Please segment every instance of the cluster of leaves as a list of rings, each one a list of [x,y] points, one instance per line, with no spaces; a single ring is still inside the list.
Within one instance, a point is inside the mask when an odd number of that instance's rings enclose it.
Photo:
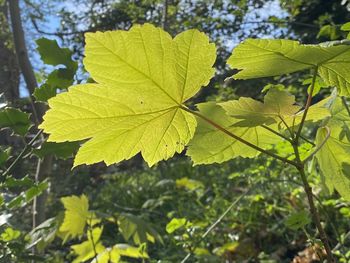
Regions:
[[[350,188],[349,171],[350,136],[349,132],[350,116],[345,97],[350,95],[350,73],[348,69],[350,49],[347,41],[306,46],[290,40],[246,40],[235,49],[228,62],[231,68],[241,70],[233,78],[247,79],[282,75],[311,69],[313,77],[303,83],[309,85],[309,92],[316,96],[320,88],[337,87],[337,92],[308,108],[307,113],[282,86],[269,87],[263,102],[249,98],[242,98],[225,102],[207,102],[195,105],[199,111],[194,111],[190,100],[214,75],[213,65],[216,59],[216,48],[203,33],[190,29],[173,38],[161,29],[147,24],[133,27],[128,31],[112,31],[87,34],[85,66],[96,83],[73,85],[78,64],[71,59],[72,51],[60,48],[54,40],[38,39],[38,49],[45,63],[56,67],[34,93],[37,101],[48,102],[50,108],[41,127],[49,136],[49,141],[31,151],[41,158],[51,153],[60,158],[68,158],[82,144],[75,158],[74,166],[104,161],[108,165],[129,159],[140,152],[150,166],[172,157],[186,149],[194,164],[221,163],[239,157],[253,158],[261,154],[261,149],[290,163],[295,161],[295,149],[289,143],[299,136],[299,129],[305,123],[312,132],[303,144],[299,144],[300,162],[307,162],[316,157],[310,167],[315,175],[318,167],[323,182],[330,192],[337,191],[348,201]],[[91,211],[86,195],[65,197],[61,199],[65,209],[64,215],[51,218],[26,235],[7,222],[11,214],[2,214],[6,222],[1,227],[0,240],[5,260],[46,260],[31,253],[32,247],[42,250],[56,242],[55,237],[59,237],[71,247],[72,253],[63,257],[74,262],[120,262],[124,257],[146,259],[159,257],[171,261],[182,259],[182,248],[204,261],[211,262],[220,258],[242,260],[248,257],[263,260],[281,258],[275,250],[259,244],[266,234],[258,229],[262,226],[269,232],[280,229],[276,236],[268,235],[272,243],[288,234],[288,240],[305,240],[289,229],[306,231],[311,246],[320,242],[307,233],[311,231],[309,218],[300,199],[304,197],[300,185],[293,187],[288,183],[266,195],[265,183],[282,179],[277,168],[271,177],[258,176],[267,171],[264,166],[239,171],[248,175],[230,174],[223,164],[209,181],[193,177],[191,173],[201,168],[187,168],[188,174],[183,174],[174,180],[156,182],[159,178],[154,170],[151,175],[137,174],[148,178],[157,190],[151,198],[139,197],[134,207],[142,207],[137,217],[135,210],[121,207],[111,212],[110,206],[126,192],[127,186],[107,180],[111,185],[99,190],[107,192],[108,199],[94,201],[99,209]],[[16,179],[8,176],[13,170],[3,168],[1,207],[6,212],[22,208],[48,188],[48,182],[35,182],[27,177]],[[249,188],[259,183],[265,191],[246,194],[247,201],[227,219],[223,243],[220,230],[213,231],[209,245],[203,238],[211,224],[230,203],[232,190],[240,192],[240,187]],[[0,128],[9,128],[24,138],[32,124],[29,115],[17,109],[7,107],[0,110]],[[151,213],[160,213],[167,216],[161,220],[160,229],[167,232],[166,240],[147,222],[156,220]],[[347,202],[332,199],[322,205],[341,203],[336,213],[349,217]],[[11,148],[0,150],[0,169],[11,160]],[[341,249],[334,249],[345,263],[349,256],[344,251],[346,235],[340,237]],[[217,175],[222,171],[233,183],[234,189]],[[271,216],[282,219],[283,226],[268,222]],[[127,206],[137,197],[127,194],[124,201]],[[145,185],[132,184],[138,187],[136,195],[142,195]],[[180,203],[185,203],[192,197],[197,204],[185,204],[182,212]],[[174,173],[179,172],[179,163],[175,162],[170,170]],[[249,233],[259,232],[259,238],[250,240]],[[287,200],[274,200],[282,193],[288,196]],[[255,218],[264,218],[264,225],[257,225]],[[27,143],[22,156],[34,145]],[[312,179],[316,186],[321,185],[317,176]],[[275,162],[268,159],[269,167],[275,169]],[[291,248],[286,243],[287,250],[300,249],[301,245]],[[119,197],[111,194],[119,186]],[[206,218],[198,218],[198,211],[202,211]],[[72,244],[75,240],[84,238],[81,243]],[[342,222],[341,227],[344,233],[347,225]],[[164,253],[163,241],[169,249]],[[144,220],[144,211],[150,220]],[[348,24],[341,29],[348,31]],[[254,176],[254,183],[248,180]]]
[[[280,136],[288,132],[291,139],[300,136],[299,126],[306,122],[318,122],[325,119],[323,125],[332,126],[337,117],[329,112],[328,108],[336,107],[338,99],[329,98],[311,107],[307,115],[295,103],[294,97],[283,91],[269,90],[264,103],[247,98],[221,103],[208,102],[197,105],[199,113],[191,111],[184,103],[202,87],[208,83],[214,72],[212,66],[215,60],[215,47],[209,42],[207,37],[195,30],[190,30],[180,34],[173,39],[161,29],[146,24],[142,26],[135,26],[129,31],[121,31],[87,34],[85,66],[97,83],[72,86],[67,93],[60,94],[49,101],[50,110],[46,113],[42,127],[49,135],[49,140],[59,142],[89,139],[79,150],[75,160],[75,166],[103,161],[108,165],[130,158],[140,152],[150,166],[183,151],[185,145],[189,144],[188,154],[196,164],[222,162],[239,156],[248,157],[255,157],[261,152],[250,145],[252,144],[264,150],[281,141]],[[295,41],[285,40],[256,40],[248,39],[235,48],[227,63],[232,67],[241,70],[234,77],[238,79],[245,79],[274,76],[310,69],[314,71],[314,80],[318,74],[326,86],[336,86],[340,96],[348,96],[350,92],[350,75],[348,71],[350,49],[348,45],[325,44],[317,45],[302,45]],[[331,137],[337,139],[343,154],[330,164],[323,154],[334,154],[332,148],[321,145],[327,139],[322,127],[319,130],[315,146],[323,149],[317,153],[318,159],[323,176],[328,178],[326,185],[331,189],[336,188],[344,197],[348,198],[347,190],[350,182],[344,172],[343,165],[348,165],[346,154],[347,142],[345,136],[339,137],[344,128],[327,127],[331,130]],[[338,171],[334,176],[326,170]],[[313,80],[311,93],[315,85]],[[194,116],[200,117],[198,122]]]

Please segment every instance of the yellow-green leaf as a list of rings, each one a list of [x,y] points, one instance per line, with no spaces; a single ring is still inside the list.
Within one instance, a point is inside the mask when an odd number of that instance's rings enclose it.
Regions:
[[[105,249],[105,248],[100,241],[100,237],[103,230],[103,228],[95,228],[90,232],[88,232],[88,240],[76,245],[71,246],[71,247],[74,252],[74,253],[79,256],[75,258],[72,263],[79,263],[84,262],[98,255],[94,254],[96,253],[98,254],[106,250]]]
[[[198,125],[195,136],[189,144],[187,155],[191,157],[195,165],[199,164],[220,163],[239,156],[251,158],[257,156],[260,152],[236,140],[202,120],[198,120]],[[197,105],[201,113],[229,131],[242,138],[262,148],[267,148],[281,140],[278,136],[261,127],[238,127],[234,125],[241,120],[239,120],[231,117],[226,114],[224,109],[218,105],[212,102],[208,102]]]
[[[335,188],[339,193],[339,194],[345,198],[345,199],[350,200],[350,174],[349,170],[350,166],[350,143],[343,141],[338,138],[331,135],[323,146],[320,150],[316,155],[325,184],[331,193]],[[324,128],[320,128],[317,133],[316,140],[317,147],[318,145],[319,147],[326,138],[327,134],[327,130]]]
[[[350,200],[350,131],[349,127],[350,123],[350,117],[340,97],[336,98],[331,106],[331,111],[332,115],[325,124],[330,131],[330,135],[326,142],[316,155],[317,160],[319,165],[322,177],[326,186],[331,193],[335,188],[345,199]],[[316,141],[317,146],[320,147],[327,137],[328,132],[326,128],[321,128],[317,132]]]
[[[300,124],[304,111],[300,111],[301,107],[296,105],[295,104],[295,97],[286,91],[275,89],[270,89],[264,98],[264,103],[250,98],[245,98],[243,97],[238,100],[233,100],[218,104],[225,109],[228,115],[241,121],[235,123],[235,126],[248,127],[255,127],[263,124],[268,125],[276,123],[281,128],[286,129],[286,124],[290,127],[296,126]],[[331,115],[326,105],[331,97],[329,97],[315,104],[310,107],[305,121],[319,121]]]
[[[236,79],[247,79],[280,75],[317,67],[317,72],[327,85],[337,87],[339,91],[340,95],[350,96],[350,45],[329,46],[323,45],[303,45],[296,41],[276,39],[277,40],[265,39],[248,39],[235,48],[231,56],[228,60],[228,64],[233,68],[242,70],[233,77]]]
[[[216,58],[215,47],[204,34],[194,30],[185,31],[173,39],[164,31],[149,24],[133,26],[129,31],[111,31],[86,34],[86,47],[84,65],[97,84],[85,84],[71,87],[67,93],[60,94],[49,100],[50,109],[44,117],[44,121],[41,127],[46,133],[50,134],[49,140],[59,142],[89,139],[79,150],[76,156],[74,165],[90,164],[102,161],[109,165],[132,157],[140,152],[150,166],[161,160],[170,158],[177,152],[181,152],[189,140],[193,137],[196,125],[196,119],[189,113],[181,109],[184,102],[199,91],[200,87],[208,83],[214,72],[212,66]]]
[[[63,233],[64,237],[64,241],[70,238],[74,238],[83,234],[87,219],[89,218],[89,206],[87,197],[85,195],[79,196],[81,197],[75,196],[64,197],[60,199],[65,207],[64,220],[62,224],[58,230]]]
[[[233,100],[226,102],[218,104],[224,108],[228,115],[237,119],[243,120],[237,123],[236,122],[236,126],[251,127],[256,126],[263,124],[270,124],[276,122],[281,122],[281,118],[284,118],[288,116],[292,116],[301,109],[299,106],[295,105],[295,97],[287,92],[276,89],[272,88],[274,89],[270,89],[264,98],[264,103],[250,98],[241,97],[239,100]]]

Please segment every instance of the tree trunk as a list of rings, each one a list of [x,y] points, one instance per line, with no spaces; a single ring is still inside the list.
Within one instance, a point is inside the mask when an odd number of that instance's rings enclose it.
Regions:
[[[11,19],[12,30],[14,41],[17,58],[20,69],[26,83],[28,91],[32,94],[37,86],[37,83],[33,69],[33,68],[29,59],[25,41],[25,37],[22,25],[18,0],[9,0],[9,7]],[[33,228],[35,227],[45,220],[45,205],[47,193],[45,193],[35,199],[33,206]],[[38,182],[50,177],[52,170],[52,156],[50,155],[38,160],[37,170],[35,178]],[[34,104],[32,99],[32,110],[36,124],[39,124],[42,120],[42,118],[46,110],[46,106],[42,104]]]
[[[9,29],[8,12],[8,6],[6,1],[0,1],[0,28],[3,30],[0,33],[0,93],[3,93],[5,99],[9,104],[13,104],[19,97],[19,69],[14,50],[12,37]]]

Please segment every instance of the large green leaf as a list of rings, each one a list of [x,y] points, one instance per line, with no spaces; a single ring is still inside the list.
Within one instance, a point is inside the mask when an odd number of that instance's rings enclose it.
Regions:
[[[280,75],[317,67],[318,73],[328,86],[335,86],[339,89],[340,95],[350,96],[350,46],[346,45],[333,46],[319,45],[301,45],[298,41],[276,39],[278,40],[260,39],[247,39],[235,48],[231,56],[228,60],[228,64],[233,68],[242,70],[233,77],[236,79],[247,79]]]
[[[161,160],[170,158],[177,152],[181,152],[189,140],[193,137],[196,125],[196,119],[189,113],[180,108],[184,102],[196,93],[200,88],[208,83],[214,72],[212,66],[216,57],[214,44],[210,44],[207,37],[196,30],[189,30],[182,33],[173,39],[166,32],[149,24],[132,27],[130,31],[114,31],[91,33],[86,34],[86,48],[84,64],[87,69],[97,84],[85,84],[71,87],[67,93],[60,94],[49,101],[50,109],[44,117],[44,121],[41,127],[46,133],[50,134],[49,140],[58,142],[90,139],[79,150],[76,156],[74,165],[85,164],[90,164],[103,161],[107,164],[112,164],[130,158],[140,152],[150,166]]]
[[[260,152],[236,140],[202,120],[198,120],[198,125],[195,136],[189,144],[187,155],[189,155],[195,164],[221,163],[228,160],[239,156],[251,158],[257,156]],[[218,105],[212,102],[197,105],[201,113],[229,131],[245,140],[250,142],[262,148],[267,148],[281,140],[281,138],[261,127],[238,127],[234,125],[241,120],[239,120],[231,117],[226,114],[224,109]]]

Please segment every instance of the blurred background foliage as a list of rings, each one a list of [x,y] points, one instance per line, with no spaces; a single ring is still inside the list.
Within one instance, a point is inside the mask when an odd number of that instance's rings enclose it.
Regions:
[[[72,157],[77,148],[77,143],[54,144],[33,140],[36,128],[27,88],[16,55],[8,1],[0,0],[0,94],[0,128],[11,127],[0,131],[0,170],[12,176],[1,177],[0,262],[119,262],[181,262],[190,252],[187,262],[318,262],[323,253],[306,209],[307,203],[296,171],[263,156],[253,160],[239,158],[220,165],[194,166],[183,153],[149,169],[139,155],[128,161],[107,167],[103,163],[72,169]],[[299,40],[303,43],[315,43],[346,38],[346,33],[339,28],[350,19],[350,2],[346,0],[216,0],[195,1],[191,0],[63,0],[59,1],[23,0],[19,4],[29,54],[38,84],[34,94],[35,100],[44,102],[72,84],[91,81],[82,65],[85,32],[126,29],[137,23],[148,22],[164,28],[173,36],[189,28],[196,28],[206,33],[218,47],[217,72],[210,84],[193,99],[193,104],[207,100],[221,101],[244,96],[262,98],[261,90],[268,85],[284,85],[302,104],[307,85],[302,82],[310,76],[301,73],[281,77],[244,81],[224,80],[234,72],[224,65],[233,47],[246,38],[283,38]],[[323,189],[316,172],[311,177],[322,218],[339,262],[350,262],[350,249],[349,232],[350,206],[336,194],[330,195]],[[203,238],[206,231],[226,210],[226,216]],[[26,157],[8,172],[8,167],[19,154]],[[41,164],[49,168],[43,177],[38,178],[38,168]],[[94,258],[96,250],[110,252],[98,259]],[[282,143],[274,150],[281,152],[289,150]],[[320,101],[326,94],[322,89],[315,99]],[[82,213],[75,213],[69,204]],[[4,106],[13,108],[7,113]],[[47,155],[53,159],[47,163]]]

